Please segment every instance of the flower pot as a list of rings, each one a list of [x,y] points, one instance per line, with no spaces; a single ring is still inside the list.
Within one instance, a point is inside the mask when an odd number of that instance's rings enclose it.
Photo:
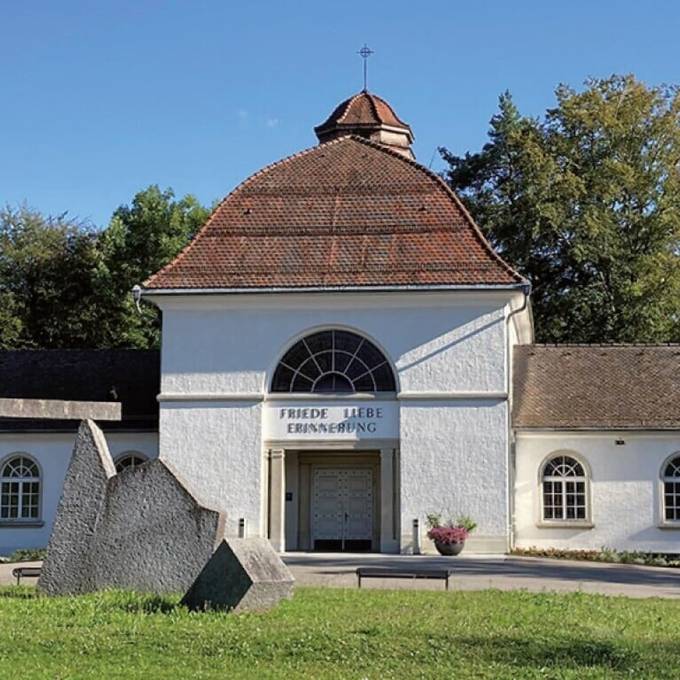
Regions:
[[[434,541],[436,548],[440,555],[447,556],[454,556],[459,554],[463,549],[465,544],[464,542],[452,543],[446,543],[438,541]]]

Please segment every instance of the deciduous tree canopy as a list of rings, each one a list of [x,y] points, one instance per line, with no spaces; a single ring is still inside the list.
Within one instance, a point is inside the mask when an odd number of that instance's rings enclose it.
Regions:
[[[499,112],[492,118],[488,144],[479,152],[458,157],[444,148],[440,151],[449,165],[445,178],[463,199],[484,231],[502,256],[531,280],[537,340],[551,342],[680,341],[680,98],[675,88],[648,87],[631,76],[617,76],[604,80],[590,80],[580,93],[562,85],[556,91],[557,105],[538,120],[521,115],[508,93],[501,96]]]
[[[492,118],[488,142],[480,152],[457,156],[442,147],[441,154],[448,163],[446,179],[467,205],[501,255],[532,281],[537,340],[551,342],[680,341],[680,96],[676,88],[648,87],[631,76],[615,76],[605,80],[590,80],[581,92],[560,85],[555,106],[538,119],[521,115],[508,93],[501,96],[498,113]],[[153,306],[143,304],[141,315],[135,308],[129,291],[173,258],[206,220],[209,211],[190,195],[177,201],[172,191],[151,186],[115,211],[109,224],[102,232],[64,216],[46,217],[27,207],[0,209],[0,348],[153,347],[159,342],[159,315]]]
[[[107,228],[100,232],[89,225],[70,219],[66,216],[46,217],[27,207],[0,209],[0,348],[65,348],[152,347],[158,344],[159,318],[157,309],[143,304],[141,314],[135,309],[130,290],[174,257],[207,218],[208,210],[190,195],[176,201],[173,192],[152,186],[137,194],[130,205],[122,206],[116,210]]]

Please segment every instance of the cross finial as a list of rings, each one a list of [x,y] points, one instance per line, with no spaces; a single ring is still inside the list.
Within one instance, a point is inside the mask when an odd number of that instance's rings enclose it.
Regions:
[[[370,56],[375,53],[365,44],[357,53],[362,57],[363,61],[363,70],[364,84],[363,91],[366,92],[367,90],[367,61]]]

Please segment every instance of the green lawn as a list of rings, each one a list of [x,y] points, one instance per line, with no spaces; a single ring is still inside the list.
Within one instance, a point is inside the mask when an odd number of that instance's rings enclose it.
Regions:
[[[638,600],[576,594],[560,595],[489,591],[476,593],[298,588],[294,599],[268,614],[233,615],[216,613],[191,614],[176,604],[177,600],[117,592],[70,598],[39,598],[31,588],[0,588],[0,678],[145,678],[325,678],[492,678],[680,678],[680,601]]]

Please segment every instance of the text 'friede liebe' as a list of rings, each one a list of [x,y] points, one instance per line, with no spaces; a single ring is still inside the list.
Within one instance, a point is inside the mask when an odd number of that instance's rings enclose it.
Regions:
[[[288,407],[279,409],[279,419],[286,421],[286,433],[291,434],[331,434],[376,433],[378,421],[384,418],[383,407],[348,407],[341,409],[341,413],[333,412],[333,418],[329,418],[329,409],[321,407]]]

